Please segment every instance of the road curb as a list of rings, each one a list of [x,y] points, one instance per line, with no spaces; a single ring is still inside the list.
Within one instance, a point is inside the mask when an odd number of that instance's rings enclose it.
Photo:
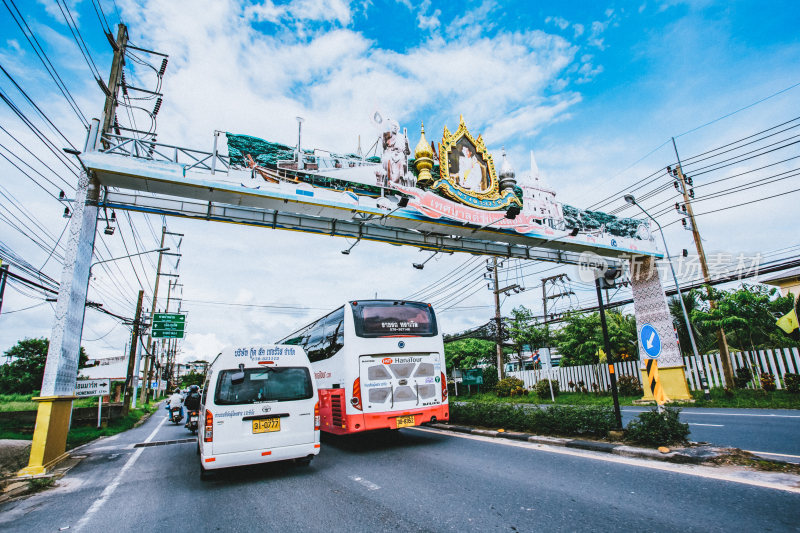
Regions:
[[[664,453],[654,449],[631,446],[612,442],[584,440],[545,436],[522,433],[480,429],[462,426],[439,423],[427,424],[430,427],[442,430],[498,438],[505,438],[552,446],[557,446],[611,454],[627,457],[687,464],[700,464],[721,455],[716,449],[709,446],[700,446],[689,448],[680,448]]]

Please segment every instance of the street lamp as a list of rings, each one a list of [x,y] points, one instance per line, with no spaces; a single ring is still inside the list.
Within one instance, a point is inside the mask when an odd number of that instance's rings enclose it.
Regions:
[[[637,203],[635,197],[631,194],[627,194],[623,196],[627,203],[636,206],[651,220],[656,224],[659,229],[664,247],[667,261],[669,265],[676,289],[693,352],[696,361],[700,362],[701,374],[701,385],[702,385],[705,399],[709,400],[710,396],[705,369],[697,349],[692,327],[684,302],[678,280],[673,267],[664,234],[663,229],[657,220],[650,215],[641,205]]]
[[[93,267],[99,264],[115,261],[145,254],[149,253],[160,252],[164,252],[170,250],[169,246],[161,248],[145,251],[105,260],[97,261],[91,264],[89,270],[89,277],[91,280],[91,272]]]

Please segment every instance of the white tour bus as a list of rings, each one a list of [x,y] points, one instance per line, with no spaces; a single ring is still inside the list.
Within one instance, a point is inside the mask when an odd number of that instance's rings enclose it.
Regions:
[[[397,429],[434,421],[447,421],[449,414],[443,341],[432,306],[426,303],[389,300],[360,300],[350,302],[284,338],[278,343],[299,346],[305,349],[312,364],[319,393],[321,430],[339,435],[379,429]]]
[[[312,369],[306,353],[299,346],[265,345],[226,349],[211,363],[203,389],[200,420],[203,427],[198,436],[201,471],[201,477],[205,477],[208,470],[292,459],[307,466],[320,449],[319,407],[316,384],[312,378]]]

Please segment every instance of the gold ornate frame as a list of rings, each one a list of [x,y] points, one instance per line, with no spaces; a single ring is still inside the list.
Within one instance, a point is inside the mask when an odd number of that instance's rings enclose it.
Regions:
[[[462,115],[460,117],[458,129],[452,135],[445,125],[442,140],[439,145],[440,180],[432,187],[439,190],[438,184],[443,180],[449,182],[451,186],[465,194],[484,200],[496,200],[500,198],[498,181],[492,156],[488,153],[481,134],[476,139],[471,135],[466,126]],[[476,149],[476,153],[480,154],[486,164],[489,182],[489,188],[482,192],[476,192],[465,189],[459,185],[450,177],[449,166],[449,154],[455,148],[457,143],[464,136]],[[446,188],[441,191],[447,193]],[[457,197],[452,199],[460,200]]]

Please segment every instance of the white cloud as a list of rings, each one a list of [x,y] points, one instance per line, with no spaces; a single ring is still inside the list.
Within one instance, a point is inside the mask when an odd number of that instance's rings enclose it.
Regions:
[[[330,22],[335,21],[343,25],[349,24],[352,18],[350,3],[343,0],[295,0],[283,5],[275,5],[272,0],[265,0],[260,4],[255,4],[245,8],[245,18],[260,22],[268,22],[277,23],[283,20],[287,22],[298,21],[323,21]]]
[[[549,16],[545,18],[545,24],[553,24],[560,29],[564,30],[568,27],[570,23],[565,19],[561,17],[557,16],[555,17]]]

